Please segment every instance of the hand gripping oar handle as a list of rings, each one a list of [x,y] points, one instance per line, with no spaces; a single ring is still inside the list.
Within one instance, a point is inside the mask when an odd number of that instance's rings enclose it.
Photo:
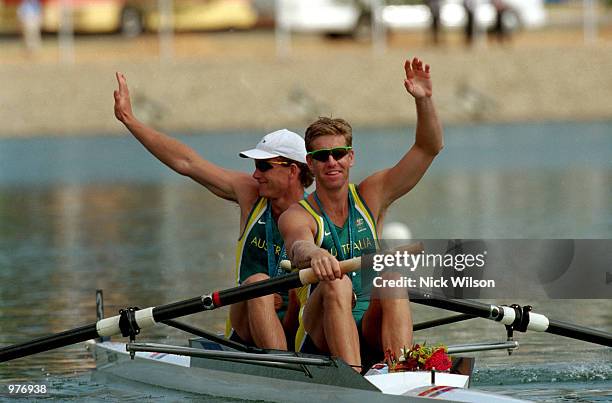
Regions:
[[[340,269],[342,274],[350,273],[357,270],[361,268],[362,257],[356,257],[351,259],[350,259],[339,262]],[[319,281],[313,269],[311,267],[298,271],[299,275],[300,281],[302,285],[311,284],[315,283]],[[288,271],[292,270],[291,262],[288,260],[281,260],[280,266],[283,270]]]
[[[275,293],[279,291],[300,287],[303,285],[312,284],[319,281],[312,268],[307,268],[292,273],[238,287],[232,289],[220,291],[212,293],[209,300],[211,306],[206,309],[213,309],[269,294]],[[339,262],[341,270],[343,274],[351,272],[360,269],[362,260],[365,256],[355,258]],[[382,251],[376,253],[388,253],[405,251],[408,253],[420,253],[424,247],[422,241],[418,243],[407,245],[392,249],[391,251]],[[280,263],[286,267],[290,267],[290,263],[287,260]]]
[[[361,267],[362,257],[356,257],[339,262],[340,269],[342,274],[346,274],[360,269]],[[406,252],[412,254],[416,254],[421,253],[424,249],[424,244],[420,242],[408,245],[400,246],[389,251],[382,251],[377,253],[383,254],[385,253]],[[303,285],[317,283],[319,280],[311,267],[299,271],[301,281]],[[288,260],[281,260],[280,265],[281,269],[288,271],[292,270],[292,263]]]
[[[361,268],[362,257],[356,257],[351,259],[350,259],[339,262],[340,269],[342,274],[350,273],[357,270]],[[312,268],[307,268],[298,272],[302,285],[317,283],[319,280]]]

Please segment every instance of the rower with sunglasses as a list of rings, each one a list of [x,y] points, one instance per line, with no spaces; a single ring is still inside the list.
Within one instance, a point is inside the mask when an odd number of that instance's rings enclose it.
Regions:
[[[352,147],[352,128],[344,119],[320,118],[309,126],[305,135],[308,165],[315,176],[316,190],[301,202],[290,207],[280,218],[279,225],[290,259],[295,267],[312,267],[321,281],[318,285],[304,287],[298,291],[301,306],[300,315],[300,327],[296,336],[296,351],[311,352],[316,351],[338,356],[358,370],[362,364],[361,351],[380,354],[388,348],[398,356],[402,347],[412,345],[412,321],[407,295],[379,298],[378,290],[370,290],[364,271],[342,276],[338,262],[377,250],[386,210],[395,200],[409,192],[419,181],[443,146],[443,134],[432,99],[432,85],[429,66],[416,58],[405,62],[405,90],[415,98],[417,117],[415,142],[401,160],[392,167],[372,174],[357,185],[349,183],[349,172],[355,157]]]
[[[254,159],[256,171],[252,174],[222,168],[204,159],[189,147],[175,139],[148,127],[134,117],[126,80],[123,74],[117,72],[118,89],[114,93],[116,118],[121,121],[137,140],[158,159],[176,172],[189,177],[220,197],[237,203],[240,208],[240,235],[238,240],[236,262],[236,282],[242,285],[274,277],[280,273],[280,261],[286,258],[283,242],[277,227],[277,219],[284,210],[304,197],[304,190],[312,184],[313,178],[306,164],[304,140],[298,135],[285,129],[268,134],[252,149],[239,153],[241,157]],[[228,326],[228,337],[263,348],[287,350],[288,340],[291,345],[297,324],[297,304],[293,308],[289,302],[289,293],[282,295],[270,295],[231,305]]]

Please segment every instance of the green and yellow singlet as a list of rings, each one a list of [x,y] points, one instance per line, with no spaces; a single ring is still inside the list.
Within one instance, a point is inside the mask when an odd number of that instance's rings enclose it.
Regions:
[[[284,252],[284,244],[276,223],[272,218],[270,201],[266,198],[260,197],[255,204],[247,219],[247,222],[243,231],[238,240],[236,252],[236,283],[240,284],[253,274],[260,273],[268,274],[272,278],[283,273],[279,266],[280,260],[288,258]],[[269,246],[273,255],[272,261],[269,261],[270,255]],[[271,240],[268,239],[268,235],[271,235]]]
[[[284,248],[284,244],[276,223],[272,217],[271,202],[266,198],[260,197],[249,214],[246,224],[238,240],[236,251],[236,284],[239,285],[249,277],[258,273],[266,274],[272,278],[284,273],[280,267],[280,261],[287,258]],[[281,321],[286,311],[288,303],[288,291],[279,293],[283,299],[283,305],[277,313]],[[226,326],[226,337],[232,332],[229,317]]]
[[[325,212],[319,207],[321,214],[317,213],[316,209],[306,200],[299,201],[300,205],[314,218],[317,226],[315,242],[318,246],[327,250],[340,261],[374,252],[378,249],[378,239],[375,222],[367,206],[360,196],[354,184],[349,184],[349,212],[348,217],[342,229],[326,218]],[[369,305],[370,295],[370,284],[366,281],[362,283],[363,278],[361,270],[349,274],[357,300],[353,310],[353,316],[356,322],[360,322]],[[306,338],[306,333],[303,327],[302,315],[308,298],[317,285],[308,285],[300,288],[297,293],[300,304],[299,320],[300,324],[296,336],[296,352],[300,350]],[[337,237],[335,241],[334,231]]]

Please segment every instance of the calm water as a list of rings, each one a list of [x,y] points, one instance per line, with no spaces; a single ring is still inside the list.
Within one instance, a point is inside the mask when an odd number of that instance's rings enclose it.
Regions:
[[[94,289],[104,288],[107,315],[125,306],[152,306],[195,296],[209,290],[232,286],[234,244],[238,229],[238,209],[162,166],[130,137],[0,140],[0,345],[8,345],[95,321]],[[446,148],[415,190],[395,204],[386,220],[406,222],[416,238],[612,238],[612,122],[592,123],[556,123],[446,127]],[[542,334],[519,334],[521,349],[510,357],[497,351],[479,355],[475,383],[484,389],[544,401],[612,401],[612,349]],[[11,382],[45,383],[54,397],[63,400],[199,400],[198,396],[96,381],[93,362],[81,344],[0,365],[0,388]],[[357,162],[352,174],[354,181],[399,159],[413,140],[410,130],[355,130]],[[534,304],[536,310],[555,318],[612,331],[612,299],[571,301],[498,301]],[[262,134],[228,133],[180,137],[209,159],[228,168],[251,170],[251,162],[238,158],[236,152],[254,145]],[[505,338],[504,328],[483,320],[417,333],[416,340],[442,341],[448,344]],[[182,343],[184,335],[168,328],[146,329],[141,340]],[[192,316],[190,323],[221,331],[226,313],[222,310]],[[444,315],[440,312],[414,306],[416,322]]]

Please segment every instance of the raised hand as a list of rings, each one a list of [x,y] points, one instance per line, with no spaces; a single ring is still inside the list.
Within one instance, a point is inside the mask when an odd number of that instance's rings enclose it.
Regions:
[[[131,102],[128,88],[125,76],[121,72],[116,72],[116,77],[118,84],[118,89],[114,91],[114,111],[116,118],[120,121],[124,123],[129,119],[133,117]]]
[[[411,61],[406,59],[404,66],[406,77],[404,81],[404,85],[407,91],[416,98],[431,97],[432,95],[432,85],[430,73],[430,66],[427,64],[423,65],[423,61],[415,57]]]

